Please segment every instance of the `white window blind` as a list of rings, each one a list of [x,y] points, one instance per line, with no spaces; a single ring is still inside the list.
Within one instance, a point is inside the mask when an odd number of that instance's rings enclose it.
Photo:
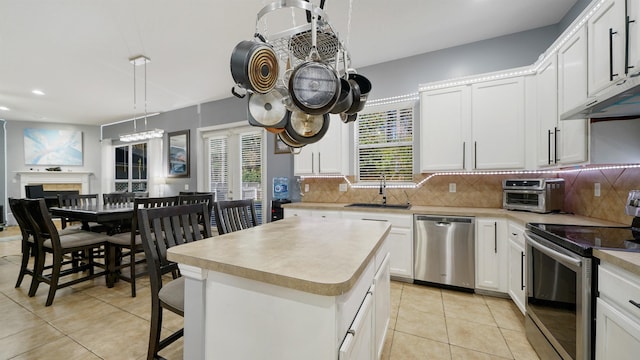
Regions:
[[[258,133],[240,134],[241,143],[242,191],[242,199],[253,199],[257,202],[262,199],[261,183],[262,175],[262,134]]]
[[[359,181],[377,181],[383,173],[388,181],[405,182],[412,181],[413,171],[413,121],[414,113],[413,104],[401,103],[395,107],[387,107],[383,110],[364,113],[359,114],[357,121],[356,139],[357,155],[356,159]]]
[[[208,138],[209,146],[209,167],[210,171],[209,178],[211,191],[216,193],[216,200],[226,200],[229,186],[229,170],[228,147],[228,141],[227,137],[213,137]]]

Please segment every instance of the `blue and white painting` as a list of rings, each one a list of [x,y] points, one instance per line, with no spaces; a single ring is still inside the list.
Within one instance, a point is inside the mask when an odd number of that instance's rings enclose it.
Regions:
[[[25,161],[26,165],[83,165],[82,142],[82,132],[70,130],[34,129],[24,129],[24,139]]]

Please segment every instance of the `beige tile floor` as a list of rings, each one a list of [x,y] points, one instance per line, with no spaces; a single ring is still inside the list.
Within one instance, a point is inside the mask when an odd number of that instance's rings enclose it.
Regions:
[[[130,298],[128,283],[121,282],[109,290],[100,279],[59,290],[52,306],[44,307],[48,285],[42,284],[34,298],[26,296],[31,277],[26,276],[21,288],[14,288],[20,262],[20,241],[1,237],[16,234],[10,230],[0,232],[0,359],[142,359],[146,358],[150,308],[148,280],[140,279],[137,298]],[[390,323],[382,359],[539,359],[525,338],[522,315],[510,300],[474,294],[463,293],[392,281],[391,294],[392,309]],[[168,359],[182,359],[182,340],[160,353]],[[182,318],[166,312],[165,325],[166,330],[174,330],[182,326]]]

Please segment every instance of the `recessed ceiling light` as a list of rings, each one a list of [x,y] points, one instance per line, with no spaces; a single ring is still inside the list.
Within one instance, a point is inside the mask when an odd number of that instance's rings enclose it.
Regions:
[[[32,89],[32,93],[36,95],[44,95],[46,94],[42,91],[37,89],[33,90]]]
[[[10,110],[9,108],[4,106],[0,106],[0,110],[4,111],[8,111]]]

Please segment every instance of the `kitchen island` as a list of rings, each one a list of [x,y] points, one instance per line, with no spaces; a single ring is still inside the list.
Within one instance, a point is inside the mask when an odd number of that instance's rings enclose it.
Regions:
[[[349,358],[350,353],[361,351],[373,358],[379,351],[383,342],[389,317],[389,264],[385,241],[391,226],[383,222],[335,219],[292,218],[171,248],[168,252],[168,259],[179,263],[182,274],[185,278],[185,326],[184,359],[328,359]]]

